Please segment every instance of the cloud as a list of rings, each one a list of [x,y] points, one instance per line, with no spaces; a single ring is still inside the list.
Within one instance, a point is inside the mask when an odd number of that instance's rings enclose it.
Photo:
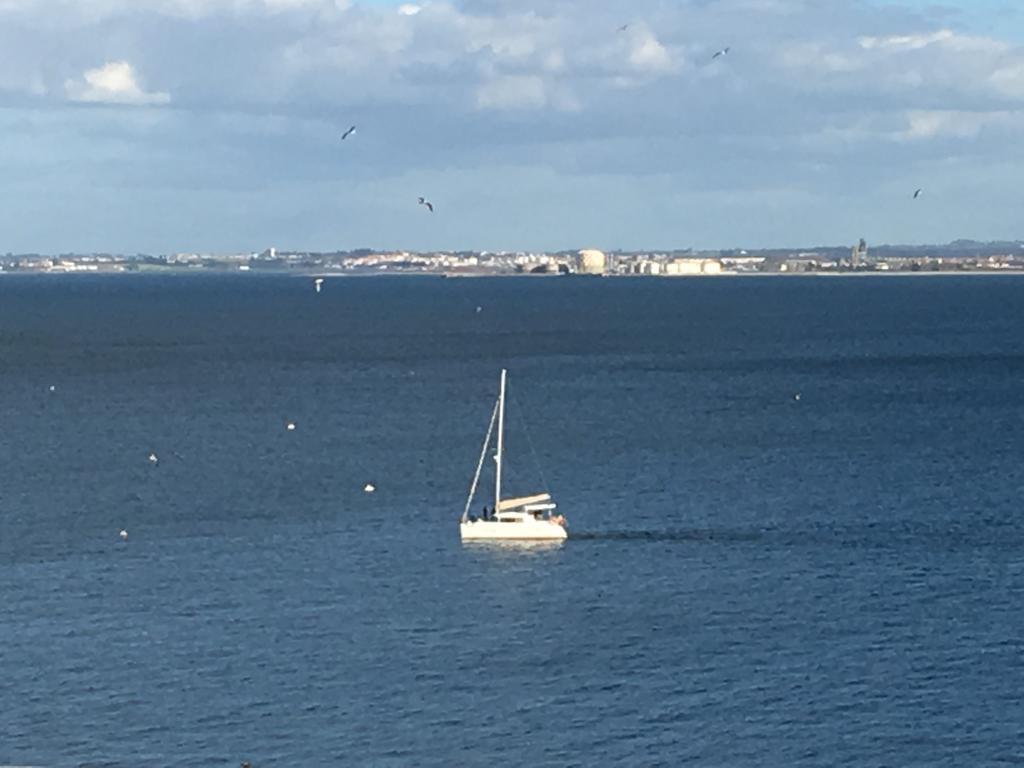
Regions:
[[[0,0],[0,14],[31,16],[35,13],[56,13],[74,23],[105,20],[130,13],[186,18],[195,20],[218,16],[232,16],[239,18],[254,15],[272,15],[294,10],[320,14],[348,8],[351,4],[350,0],[137,0],[130,2],[123,0],[90,0],[83,2],[76,0]]]
[[[65,82],[65,90],[70,100],[81,102],[138,105],[152,105],[170,103],[170,95],[163,92],[146,92],[139,85],[135,71],[127,61],[113,61],[93,69],[86,70],[79,79],[70,79]]]
[[[988,77],[988,84],[998,93],[1012,99],[1024,99],[1024,61],[1018,60],[995,68]]]
[[[632,67],[642,73],[656,74],[670,72],[673,68],[673,60],[667,49],[653,36],[648,35],[636,41],[629,55],[629,61]]]
[[[1024,98],[1024,50],[998,39],[940,29],[914,33],[887,35],[872,35],[844,38],[831,34],[822,34],[823,40],[798,42],[783,49],[778,60],[796,82],[819,92],[844,94],[872,107],[882,102],[903,98],[902,108],[932,109],[939,103],[951,110],[961,106],[977,113],[982,107],[995,110],[1007,108],[1007,101]]]
[[[945,29],[935,32],[918,34],[883,36],[885,37],[867,36],[861,37],[858,41],[861,47],[868,50],[875,49],[906,50],[918,50],[936,43],[952,41],[956,37],[951,30]]]
[[[594,206],[594,199],[571,198],[595,177],[641,193],[650,178],[670,197],[673,189],[708,191],[708,199],[758,203],[767,191],[785,187],[784,201],[831,194],[838,178],[846,195],[953,161],[960,174],[1003,157],[1006,168],[1019,171],[1014,133],[1024,123],[1024,48],[1000,35],[971,32],[947,16],[855,0],[690,0],[636,0],[627,8],[612,0],[93,0],[0,0],[0,42],[6,57],[0,72],[0,108],[20,118],[48,111],[65,118],[51,138],[92,158],[99,143],[106,158],[128,153],[145,172],[130,184],[206,190],[211,199],[275,179],[287,184],[299,207],[308,186],[321,192],[331,184],[397,186],[412,173],[418,181],[446,172],[458,173],[459,183],[484,186],[497,165],[527,168],[537,184],[535,210]],[[48,163],[49,146],[30,132],[20,140],[28,149],[19,166]],[[175,110],[83,110],[80,104],[162,105],[173,100]],[[709,203],[692,221],[718,233],[729,231]],[[337,128],[355,123],[360,133],[338,162]],[[70,153],[60,167],[78,167],[86,180],[102,172]],[[710,63],[711,53],[728,45],[731,53]],[[66,120],[67,100],[76,102],[75,120]],[[110,178],[112,190],[128,181]],[[795,209],[791,221],[808,220]]]
[[[898,138],[910,141],[932,140],[937,138],[974,139],[985,129],[1011,128],[1019,129],[1024,121],[1024,111],[1003,111],[974,112],[955,110],[915,110],[907,114],[907,128],[898,134]]]
[[[548,101],[545,85],[542,79],[536,76],[515,76],[508,75],[498,77],[481,85],[477,92],[477,106],[483,109],[509,110],[514,109],[534,109],[544,107]]]

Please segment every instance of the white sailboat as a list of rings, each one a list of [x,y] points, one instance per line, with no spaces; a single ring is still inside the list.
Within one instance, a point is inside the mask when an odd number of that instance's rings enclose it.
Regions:
[[[540,493],[527,496],[501,499],[504,425],[504,406],[506,386],[506,370],[502,368],[499,396],[494,408],[467,501],[460,522],[460,533],[462,540],[561,540],[567,538],[564,516],[554,514],[556,506],[548,493]],[[470,510],[494,430],[497,423],[496,449],[494,455],[495,467],[495,493],[493,510],[483,518],[470,517]]]

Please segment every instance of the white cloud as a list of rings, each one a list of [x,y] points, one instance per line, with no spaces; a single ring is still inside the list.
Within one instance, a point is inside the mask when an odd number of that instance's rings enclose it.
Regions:
[[[826,45],[819,43],[809,42],[795,44],[786,48],[781,55],[781,61],[787,67],[793,69],[814,69],[820,72],[836,73],[845,72],[853,72],[863,69],[866,65],[865,59],[844,51],[832,50]]]
[[[132,65],[123,60],[109,62],[97,68],[86,70],[80,79],[70,79],[65,82],[65,92],[71,100],[82,102],[138,105],[166,104],[170,102],[170,94],[163,92],[145,92],[139,84]]]
[[[0,0],[0,14],[58,14],[63,18],[75,20],[101,20],[129,13],[157,14],[163,16],[196,19],[227,15],[242,16],[261,13],[275,14],[295,10],[304,10],[320,14],[347,9],[352,5],[350,0],[113,0]]]
[[[477,92],[477,106],[482,109],[508,110],[541,108],[547,104],[548,99],[544,81],[538,76],[500,76],[481,85]]]
[[[1024,61],[1018,61],[996,68],[991,74],[988,79],[989,84],[994,88],[996,92],[1014,99],[1024,98]]]
[[[985,129],[995,128],[1020,127],[1024,113],[1004,110],[1000,111],[976,112],[957,110],[915,110],[907,114],[907,128],[898,134],[898,138],[910,141],[917,141],[941,138],[974,139]]]
[[[649,74],[665,73],[673,70],[673,63],[672,58],[667,49],[653,36],[645,36],[635,42],[629,56],[630,65],[639,72]]]
[[[869,108],[894,98],[903,98],[902,108],[928,110],[940,103],[952,111],[962,106],[966,112],[997,111],[1008,107],[1007,100],[1024,99],[1024,50],[996,38],[961,34],[947,29],[897,35],[844,38],[835,34],[821,35],[826,39],[801,41],[782,47],[777,61],[790,75],[792,84],[814,89],[817,93],[832,93]]]
[[[858,178],[843,189],[867,188],[905,164],[1005,151],[1024,110],[1024,48],[1005,39],[946,28],[935,16],[856,0],[636,0],[627,8],[612,0],[99,0],[0,0],[0,43],[7,66],[0,68],[0,110],[58,108],[65,98],[80,102],[155,105],[172,101],[180,110],[131,112],[171,126],[159,144],[166,158],[140,139],[140,155],[154,162],[145,180],[189,173],[197,189],[222,183],[222,178],[191,167],[190,144],[213,121],[226,120],[218,156],[234,188],[247,187],[259,170],[263,177],[293,175],[297,185],[324,172],[323,152],[335,151],[336,125],[359,123],[361,140],[346,146],[346,171],[363,178],[385,177],[407,167],[427,176],[440,168],[484,169],[497,153],[509,163],[537,163],[558,179],[592,174],[634,179],[648,174],[736,195],[783,177],[796,188],[823,178]],[[113,118],[106,110],[87,110],[92,121]],[[711,53],[728,45],[731,54],[711,62]],[[91,148],[96,137],[78,128]]]
[[[882,15],[860,11],[855,0],[836,0],[827,11],[807,0],[724,0],[676,5],[640,0],[626,18],[612,0],[566,0],[547,6],[536,0],[437,0],[382,6],[337,0],[45,0],[53,14],[34,11],[41,0],[0,0],[0,42],[18,68],[0,75],[0,86],[32,93],[66,93],[72,100],[144,104],[167,103],[168,92],[147,92],[130,66],[116,61],[80,76],[81,62],[109,60],[111,39],[150,81],[173,84],[174,102],[187,107],[330,111],[370,100],[376,105],[430,103],[458,110],[601,109],[606,102],[663,87],[705,85],[688,102],[709,109],[739,107],[743,94],[764,93],[781,105],[799,102],[807,90],[863,100],[872,107],[878,99],[905,95],[904,108],[925,108],[940,99],[1024,99],[1024,52],[997,39],[928,28],[886,34]],[[732,55],[710,67],[706,61],[712,50],[732,43]],[[670,100],[649,108],[671,120],[680,104]],[[903,14],[898,24],[906,28],[911,17]],[[615,31],[628,20],[626,32]]]
[[[875,49],[917,50],[933,44],[952,40],[955,36],[951,30],[945,29],[936,32],[920,34],[898,35],[880,37],[874,36],[863,36],[858,41],[861,47],[868,50]]]

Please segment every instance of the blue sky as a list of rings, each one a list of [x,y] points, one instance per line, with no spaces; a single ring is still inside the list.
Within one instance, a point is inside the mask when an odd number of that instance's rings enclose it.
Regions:
[[[1023,237],[1018,186],[1024,167],[1024,11],[1003,0],[883,2],[879,0],[637,0],[628,6],[612,0],[474,0],[401,2],[334,0],[0,0],[0,252],[99,250],[153,253],[291,248],[492,249],[746,247],[856,242],[926,242]],[[421,194],[436,204],[433,216],[415,203]],[[358,132],[342,143],[339,134],[354,123]]]
[[[1003,36],[1009,39],[1024,40],[1024,9],[1018,1],[1006,0],[873,0],[877,6],[900,6],[916,10],[930,18],[949,23],[978,33]]]

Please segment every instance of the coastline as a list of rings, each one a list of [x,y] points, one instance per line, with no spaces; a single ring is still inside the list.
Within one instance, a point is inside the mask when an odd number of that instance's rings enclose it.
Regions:
[[[805,278],[838,279],[845,278],[918,278],[964,276],[976,277],[981,276],[1024,277],[1024,269],[1007,269],[895,270],[801,271],[725,271],[714,274],[653,275],[639,274],[522,273],[506,272],[453,272],[421,270],[354,270],[338,271],[297,268],[284,270],[240,270],[209,268],[156,267],[128,270],[0,270],[0,278],[50,277],[114,277],[125,278],[157,276],[181,277],[191,276],[262,278],[283,277],[310,279],[360,279],[380,277],[391,278],[475,279],[498,278],[531,279],[617,279],[663,281],[698,280],[717,280],[741,278],[770,278],[774,279]]]

